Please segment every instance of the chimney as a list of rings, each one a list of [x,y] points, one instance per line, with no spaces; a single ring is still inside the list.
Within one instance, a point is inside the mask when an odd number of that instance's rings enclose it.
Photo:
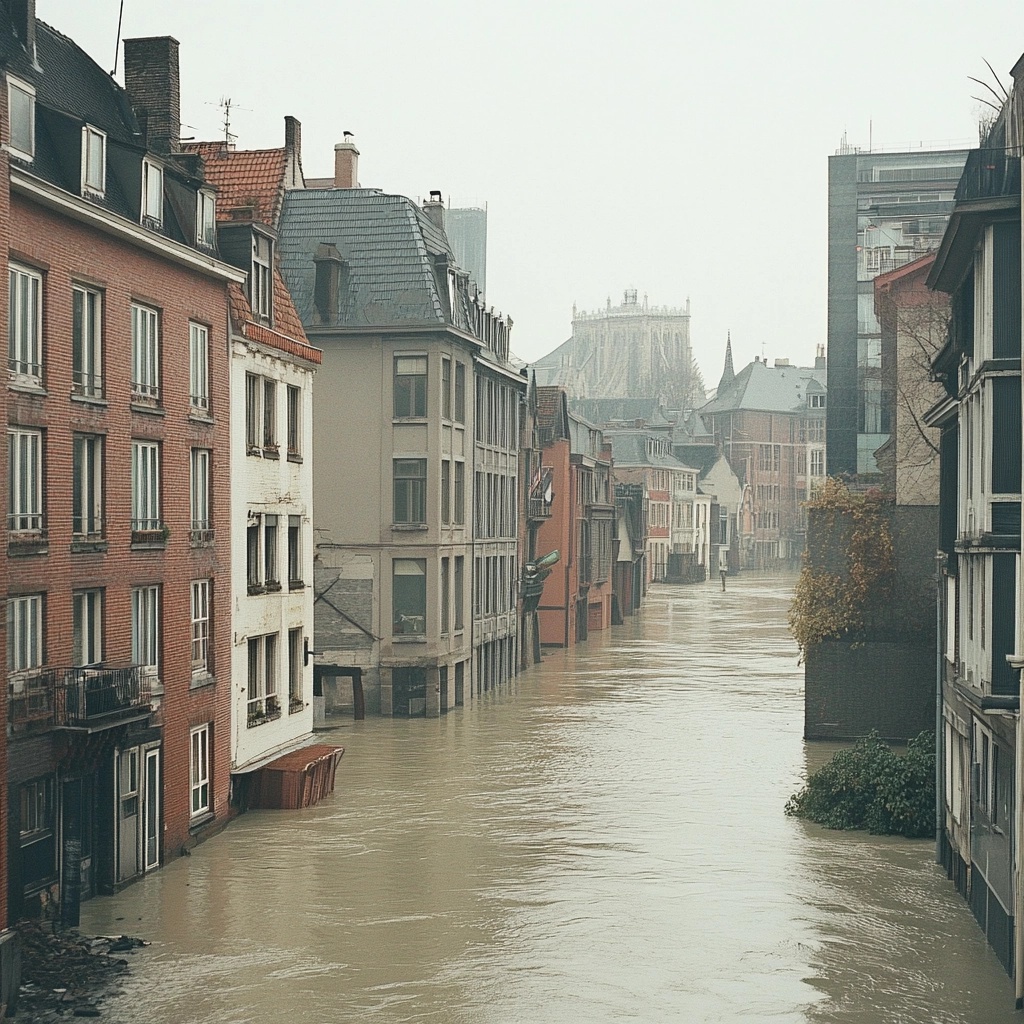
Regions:
[[[169,36],[128,39],[124,40],[124,67],[125,87],[136,115],[140,121],[148,147],[155,152],[167,154],[180,151],[180,114],[178,41]]]
[[[444,205],[442,199],[442,193],[438,190],[431,190],[429,194],[429,201],[422,203],[422,209],[432,223],[438,228],[443,231],[445,230],[445,214]]]
[[[297,118],[289,115],[285,117],[285,148],[288,165],[288,179],[285,186],[290,188],[303,187],[303,177],[301,167],[301,124]]]
[[[344,136],[344,141],[335,145],[335,165],[334,188],[341,189],[358,188],[358,163],[359,151],[352,141],[352,133],[345,131]]]
[[[776,358],[774,364],[776,368],[785,368],[791,366],[789,358]]]
[[[8,5],[13,26],[18,39],[22,42],[29,57],[35,64],[36,54],[35,50],[36,34],[36,7],[35,0],[10,0]]]
[[[815,370],[827,370],[827,361],[825,353],[825,346],[822,344],[817,344],[814,366]]]

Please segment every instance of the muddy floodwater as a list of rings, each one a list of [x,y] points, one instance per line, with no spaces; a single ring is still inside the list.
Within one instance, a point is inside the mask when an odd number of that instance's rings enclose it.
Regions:
[[[120,893],[83,905],[83,932],[142,935],[153,944],[135,956],[123,996],[103,1004],[107,1021],[323,1024],[336,1021],[513,1024],[536,1022],[812,1022],[1018,1024],[1011,984],[987,948],[967,908],[934,863],[932,843],[829,832],[783,816],[783,805],[808,770],[831,752],[802,741],[802,675],[785,620],[793,579],[746,575],[704,586],[655,588],[638,617],[570,652],[554,651],[510,687],[439,719],[349,722],[331,735],[346,747],[333,797],[306,812],[250,812],[206,844]]]

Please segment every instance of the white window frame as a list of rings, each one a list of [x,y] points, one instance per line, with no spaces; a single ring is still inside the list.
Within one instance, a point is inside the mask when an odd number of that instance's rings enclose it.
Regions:
[[[300,387],[293,385],[286,385],[286,434],[287,454],[291,457],[301,456],[302,451],[302,391]]]
[[[11,153],[16,156],[29,161],[34,160],[35,136],[35,103],[36,95],[34,87],[9,75],[7,76],[8,96],[9,142],[8,147]],[[28,148],[20,147],[15,140],[15,110],[14,95],[17,91],[23,94],[28,98]]]
[[[132,660],[135,665],[141,666],[152,675],[158,675],[160,647],[160,587],[155,585],[132,588]]]
[[[247,372],[245,396],[246,406],[245,414],[246,430],[246,448],[247,454],[259,454],[262,450],[261,443],[263,426],[262,417],[263,396],[262,391],[262,378],[257,374]]]
[[[303,680],[305,657],[303,638],[303,629],[299,627],[288,630],[288,653],[289,713],[294,713],[305,709]]]
[[[190,798],[191,818],[206,814],[211,810],[210,793],[210,722],[190,729]]]
[[[100,588],[73,592],[73,601],[72,655],[75,666],[97,665],[103,661],[103,641],[104,609],[103,592]]]
[[[156,309],[136,303],[131,304],[132,354],[132,376],[131,383],[132,401],[156,404],[160,399],[160,316]]]
[[[6,613],[7,643],[7,668],[9,673],[24,672],[43,665],[43,594],[38,594],[13,596],[7,600]]]
[[[43,436],[41,430],[13,427],[8,429],[8,476],[9,484],[8,507],[8,529],[13,536],[40,535],[43,531]]]
[[[103,435],[77,434],[73,434],[73,482],[72,535],[77,538],[100,538],[103,534],[103,486],[104,440]]]
[[[132,532],[143,532],[159,530],[162,526],[160,515],[160,445],[156,442],[132,440],[131,478],[132,486]]]
[[[190,455],[190,495],[191,529],[193,535],[206,533],[212,529],[210,493],[212,452],[205,448],[192,448]]]
[[[190,407],[208,415],[210,408],[209,383],[209,332],[207,326],[190,321],[189,328],[190,381],[189,389]]]
[[[253,313],[257,318],[267,322],[271,322],[273,313],[272,300],[272,287],[273,243],[271,239],[254,231],[252,237],[252,264],[250,290],[250,302]]]
[[[106,149],[107,137],[105,133],[87,123],[82,130],[81,190],[83,195],[91,194],[101,196],[105,195],[106,171]],[[94,147],[98,142],[98,154],[94,152]]]
[[[207,190],[199,189],[197,193],[197,212],[196,216],[197,232],[197,244],[209,248],[214,248],[216,244],[216,212],[215,197],[213,193]]]
[[[261,433],[263,450],[278,451],[277,410],[277,381],[268,377],[263,377],[261,386],[262,394],[262,428]]]
[[[42,317],[43,283],[41,273],[12,262],[9,266],[9,331],[8,363],[10,377],[14,383],[40,386],[42,378]]]
[[[191,623],[191,669],[194,676],[207,674],[210,663],[209,659],[211,622],[211,597],[212,585],[209,579],[191,581],[190,615]]]
[[[163,227],[163,181],[164,169],[160,164],[148,158],[144,158],[142,168],[142,183],[141,210],[143,223],[148,222],[154,226]]]
[[[825,475],[825,452],[821,449],[812,449],[810,455],[811,455],[809,467],[811,476],[821,476]]]
[[[277,683],[278,678],[277,649],[278,634],[274,633],[249,638],[247,648],[248,652],[247,673],[247,727],[253,727],[281,715]]]
[[[72,387],[75,394],[92,398],[103,398],[102,356],[103,352],[102,325],[103,292],[77,284],[72,286]]]
[[[302,536],[302,517],[297,515],[288,515],[287,552],[287,572],[289,589],[298,589],[305,584],[305,577],[302,554],[303,549]]]
[[[269,590],[281,590],[280,575],[280,550],[279,522],[281,517],[275,514],[263,514],[263,584]]]

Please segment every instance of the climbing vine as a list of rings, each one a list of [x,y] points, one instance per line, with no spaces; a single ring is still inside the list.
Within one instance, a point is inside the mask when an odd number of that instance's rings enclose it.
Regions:
[[[807,549],[789,615],[790,628],[805,658],[809,647],[827,640],[862,640],[876,619],[885,612],[895,581],[893,543],[889,517],[891,503],[879,492],[853,493],[840,479],[828,478],[816,496],[808,502],[808,534]]]

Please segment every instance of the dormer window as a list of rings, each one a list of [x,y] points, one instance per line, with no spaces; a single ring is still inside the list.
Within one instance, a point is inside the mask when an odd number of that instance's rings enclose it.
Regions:
[[[216,241],[215,214],[215,199],[213,193],[201,189],[197,194],[197,244],[210,248],[214,248]]]
[[[10,138],[9,145],[13,154],[26,160],[34,159],[35,125],[35,90],[27,83],[8,77],[8,109]]]
[[[142,189],[142,216],[143,222],[148,222],[153,226],[158,227],[162,226],[163,218],[163,170],[160,165],[146,158],[143,162]]]
[[[82,185],[83,193],[88,192],[102,196],[105,191],[105,173],[106,161],[105,157],[106,143],[106,134],[86,124],[83,128],[82,143]]]
[[[810,394],[808,397],[808,404],[810,409],[824,409],[826,405],[826,394]]]
[[[253,232],[252,269],[250,277],[250,301],[254,315],[258,318],[269,322],[272,317],[272,280],[271,276],[272,256],[272,241],[259,233]]]

